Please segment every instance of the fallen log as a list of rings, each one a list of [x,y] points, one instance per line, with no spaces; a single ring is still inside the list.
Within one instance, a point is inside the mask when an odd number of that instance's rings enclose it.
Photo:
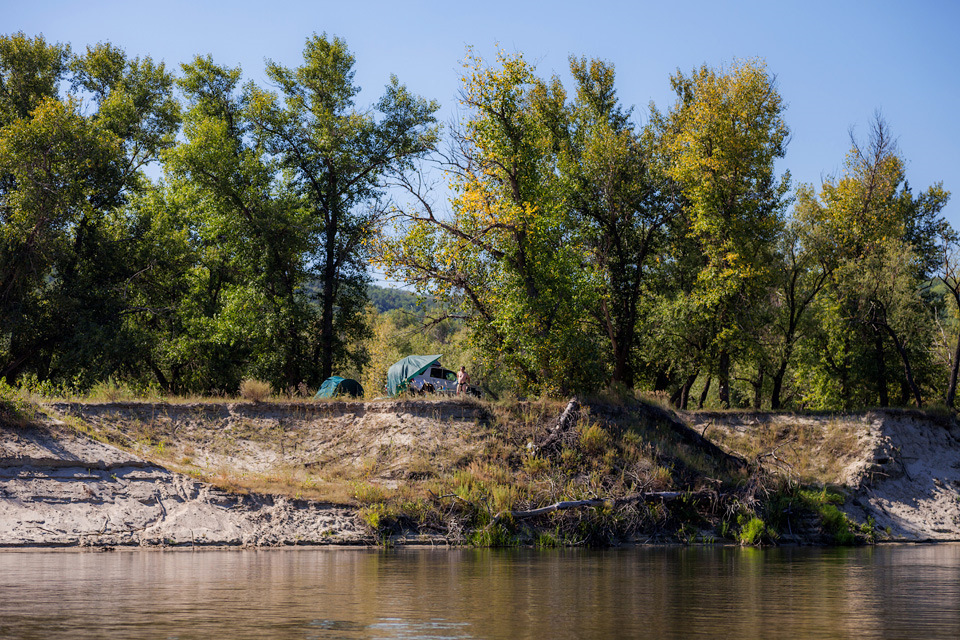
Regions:
[[[695,497],[705,495],[715,497],[719,495],[712,492],[695,492],[666,491],[662,492],[646,492],[620,498],[600,498],[570,501],[560,501],[551,505],[527,511],[505,511],[498,514],[491,520],[491,525],[496,524],[502,519],[509,516],[514,519],[522,519],[534,517],[557,511],[571,509],[587,507],[597,507],[609,505],[615,507],[636,502],[642,502],[659,500],[665,502],[673,501],[685,496]]]

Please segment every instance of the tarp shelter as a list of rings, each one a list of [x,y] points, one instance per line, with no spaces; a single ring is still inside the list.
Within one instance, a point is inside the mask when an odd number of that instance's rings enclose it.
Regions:
[[[348,394],[354,397],[361,397],[364,393],[363,387],[356,380],[348,379],[338,376],[333,376],[324,381],[314,398],[330,398]]]
[[[389,395],[394,396],[406,389],[410,380],[423,372],[440,359],[443,355],[412,355],[402,359],[391,366],[388,371],[388,383],[387,387]]]

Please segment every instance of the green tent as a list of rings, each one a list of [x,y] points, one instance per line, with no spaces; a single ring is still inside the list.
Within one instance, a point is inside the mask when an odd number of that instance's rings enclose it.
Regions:
[[[348,394],[354,397],[358,397],[363,396],[364,392],[363,388],[357,380],[348,379],[338,376],[333,376],[324,381],[314,398],[331,398]]]
[[[443,355],[411,355],[397,362],[390,367],[388,371],[388,391],[389,395],[394,396],[406,389],[410,380],[423,372],[440,359]]]

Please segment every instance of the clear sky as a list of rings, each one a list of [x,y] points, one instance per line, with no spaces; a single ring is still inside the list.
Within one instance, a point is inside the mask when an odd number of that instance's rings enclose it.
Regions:
[[[217,63],[243,67],[246,78],[262,82],[264,58],[292,67],[300,63],[304,40],[314,32],[343,37],[356,57],[356,82],[363,88],[358,104],[375,101],[392,72],[414,92],[441,102],[444,121],[454,117],[464,48],[470,44],[489,59],[498,45],[510,52],[521,52],[544,75],[565,74],[569,54],[604,59],[616,64],[620,100],[636,107],[636,120],[644,123],[650,101],[665,110],[673,101],[668,77],[678,69],[686,73],[703,63],[720,68],[735,59],[761,57],[777,77],[792,135],[781,169],[790,169],[795,182],[819,183],[821,177],[838,171],[848,150],[850,128],[865,134],[875,111],[879,109],[898,139],[915,192],[940,180],[955,195],[945,212],[952,225],[960,230],[960,38],[960,0],[805,0],[726,1],[691,0],[615,2],[599,0],[537,2],[493,0],[470,2],[419,0],[385,2],[271,1],[108,1],[0,0],[0,33],[42,34],[50,41],[70,43],[76,51],[104,40],[120,46],[131,56],[150,56],[175,68],[199,54],[211,54]]]

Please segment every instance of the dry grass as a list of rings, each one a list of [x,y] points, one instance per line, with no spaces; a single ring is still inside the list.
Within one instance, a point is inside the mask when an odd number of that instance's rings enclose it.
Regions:
[[[613,405],[614,410],[584,407],[563,446],[551,451],[539,451],[536,445],[553,426],[567,402],[547,399],[526,402],[445,401],[419,398],[355,412],[348,403],[320,411],[305,409],[314,403],[299,403],[252,413],[192,408],[162,411],[150,419],[124,418],[124,409],[106,408],[77,420],[78,427],[167,467],[233,492],[281,494],[292,498],[357,506],[379,527],[397,526],[398,522],[435,531],[481,530],[497,513],[535,508],[563,500],[626,496],[639,492],[700,488],[698,477],[724,478],[723,469],[696,449],[675,442],[671,431],[648,417],[638,418],[627,405]],[[570,541],[627,537],[647,527],[661,527],[673,517],[669,507],[639,504],[612,510],[606,508],[584,513],[557,513],[539,522]]]
[[[241,398],[255,402],[260,402],[266,399],[272,395],[272,390],[269,383],[254,379],[244,379],[241,383],[239,389],[239,394]]]
[[[813,417],[782,414],[762,414],[723,416],[714,411],[707,414],[690,414],[696,421],[695,427],[724,448],[750,461],[759,461],[767,468],[806,484],[827,485],[841,482],[844,470],[861,454],[858,448],[859,436],[856,424],[833,417]]]

